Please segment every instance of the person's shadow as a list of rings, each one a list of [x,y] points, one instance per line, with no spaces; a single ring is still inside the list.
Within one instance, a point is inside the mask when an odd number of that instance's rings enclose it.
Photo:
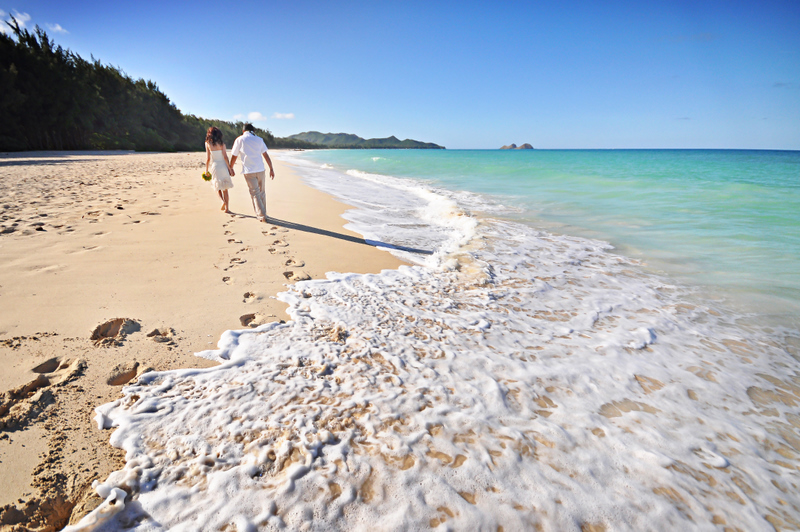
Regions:
[[[380,241],[370,240],[314,227],[289,221],[267,216],[266,223],[293,230],[307,232],[354,243],[361,244],[373,247],[395,250],[424,255],[433,255],[433,251],[414,248],[386,243]],[[230,212],[233,214],[247,218],[256,218],[255,216]]]

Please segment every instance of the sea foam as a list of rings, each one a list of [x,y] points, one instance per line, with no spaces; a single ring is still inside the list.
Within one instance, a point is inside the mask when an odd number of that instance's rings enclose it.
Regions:
[[[401,530],[436,527],[477,530],[577,530],[594,525],[616,530],[707,529],[726,523],[749,531],[798,526],[800,502],[797,337],[786,331],[764,328],[697,298],[691,291],[643,271],[638,262],[618,255],[604,242],[550,234],[519,223],[472,217],[448,197],[392,179],[354,174],[335,176],[341,196],[378,182],[383,190],[378,207],[365,200],[346,216],[364,235],[436,251],[396,270],[367,275],[330,273],[327,279],[296,283],[278,297],[289,305],[290,322],[223,334],[217,349],[199,354],[222,362],[214,368],[146,374],[137,384],[124,388],[122,399],[98,408],[98,424],[115,428],[110,443],[126,450],[126,466],[99,486],[97,491],[126,490],[136,496],[98,529],[177,530],[218,529]]]

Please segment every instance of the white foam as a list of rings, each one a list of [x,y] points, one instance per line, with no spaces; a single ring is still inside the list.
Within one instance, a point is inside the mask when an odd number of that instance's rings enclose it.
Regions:
[[[133,490],[136,500],[99,529],[176,530],[248,530],[281,528],[319,530],[419,529],[441,525],[452,529],[573,530],[592,524],[615,530],[712,529],[719,520],[746,530],[771,530],[774,522],[790,527],[800,519],[799,365],[781,331],[762,330],[751,321],[695,299],[691,292],[644,273],[636,262],[614,254],[604,242],[550,235],[520,224],[487,219],[479,223],[465,213],[446,220],[453,207],[430,191],[395,186],[386,195],[393,204],[417,205],[415,229],[380,234],[407,235],[440,228],[437,266],[409,266],[377,275],[329,274],[328,279],[298,283],[278,297],[288,304],[292,322],[223,334],[218,349],[201,354],[224,363],[214,368],[148,374],[135,385],[126,387],[121,400],[98,408],[99,425],[117,427],[110,441],[126,450],[126,466],[97,488]],[[453,253],[444,250],[457,236],[462,239]]]
[[[348,221],[348,228],[361,234],[368,240],[377,244],[388,243],[395,247],[392,251],[405,261],[437,268],[443,257],[457,250],[474,236],[477,222],[465,209],[459,206],[458,196],[432,187],[425,183],[396,177],[351,170],[340,172],[332,168],[320,167],[289,155],[281,155],[303,170],[303,177],[311,185],[337,197],[355,208],[346,212],[344,216]],[[421,250],[426,253],[411,252],[407,249]]]

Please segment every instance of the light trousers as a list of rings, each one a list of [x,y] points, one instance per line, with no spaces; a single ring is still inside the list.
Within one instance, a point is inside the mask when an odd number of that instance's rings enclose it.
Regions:
[[[265,171],[262,171],[243,175],[247,183],[255,212],[258,218],[266,218],[266,202],[265,179],[266,175]]]

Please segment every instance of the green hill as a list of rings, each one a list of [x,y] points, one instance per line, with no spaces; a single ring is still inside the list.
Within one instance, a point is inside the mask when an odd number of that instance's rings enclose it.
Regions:
[[[288,136],[286,139],[311,143],[328,148],[357,149],[445,149],[444,147],[431,143],[427,143],[408,139],[401,141],[396,137],[365,139],[353,134],[339,133],[322,133],[315,131],[311,131]]]
[[[213,125],[221,129],[229,147],[242,130],[242,123],[207,119],[182,113],[158,87],[154,81],[134,80],[118,68],[103,64],[98,60],[87,61],[75,53],[56,45],[38,25],[33,32],[21,27],[13,18],[8,30],[0,34],[0,151],[114,149],[145,151],[202,151],[207,128]],[[262,137],[270,148],[314,148],[319,146],[297,140],[275,137],[268,129],[257,129],[256,134]]]

